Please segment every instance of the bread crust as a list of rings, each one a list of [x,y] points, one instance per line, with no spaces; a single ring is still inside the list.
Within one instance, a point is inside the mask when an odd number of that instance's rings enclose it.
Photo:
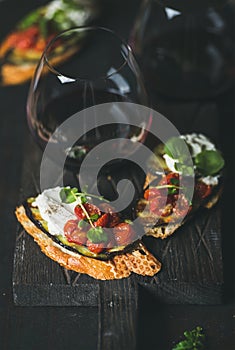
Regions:
[[[114,256],[111,260],[105,261],[87,257],[67,250],[56,243],[35,225],[28,217],[23,206],[21,206],[16,209],[16,216],[18,220],[22,225],[28,234],[32,236],[37,244],[40,246],[42,252],[50,258],[69,270],[75,271],[79,273],[84,273],[96,279],[105,280],[119,279],[127,277],[132,273],[143,275],[152,276],[156,274],[161,268],[161,264],[153,255],[149,253],[145,246],[141,243],[132,251],[127,253]]]

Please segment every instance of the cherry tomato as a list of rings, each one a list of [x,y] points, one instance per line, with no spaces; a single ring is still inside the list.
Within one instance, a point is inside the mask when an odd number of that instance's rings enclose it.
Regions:
[[[172,179],[177,180],[176,186],[177,185],[178,187],[179,183],[178,184],[179,180],[179,174],[177,173],[171,172],[169,173],[164,176],[163,177],[159,182],[158,185],[168,185],[175,184],[176,181],[171,182]]]
[[[100,205],[100,209],[104,211],[104,212],[109,214],[109,220],[108,227],[111,228],[117,225],[120,221],[119,214],[115,212],[115,209],[107,203],[103,203]]]
[[[149,203],[149,207],[151,212],[152,212],[158,216],[161,216],[166,205],[166,197],[158,196],[156,197],[151,199]]]
[[[106,248],[109,249],[114,248],[116,245],[116,241],[114,236],[113,233],[110,233],[108,236],[108,242],[106,244]]]
[[[126,223],[120,223],[113,228],[116,241],[119,246],[127,245],[133,242],[135,238],[135,233],[133,229],[130,224]]]
[[[75,230],[78,228],[78,220],[68,220],[65,225],[64,227],[64,231],[65,235],[70,234]]]
[[[100,209],[96,206],[92,204],[86,203],[83,204],[83,205],[85,209],[89,216],[96,215],[97,213],[100,217],[101,213]],[[74,210],[75,215],[76,215],[79,220],[86,219],[87,217],[81,206],[77,205]]]
[[[152,187],[151,187],[144,192],[144,198],[147,200],[151,200],[149,199],[153,198],[157,196],[160,196],[161,194],[160,190],[156,188]]]
[[[112,213],[111,215],[110,213],[109,222],[109,227],[112,228],[119,224],[120,222],[120,218],[118,214],[119,213]]]
[[[199,199],[203,199],[210,195],[212,191],[212,187],[209,185],[208,185],[201,181],[200,181],[196,183],[195,190],[195,197]]]
[[[104,243],[93,243],[89,240],[87,240],[86,244],[88,249],[92,252],[97,254],[101,253],[104,249],[105,247]]]
[[[85,244],[87,240],[86,231],[84,231],[84,229],[78,227],[78,220],[68,220],[65,225],[64,228],[64,232],[66,237],[69,242],[71,242],[82,245],[83,244]]]
[[[109,219],[109,215],[110,217],[109,213],[107,213],[103,214],[99,219],[98,217],[98,220],[94,222],[94,226],[96,227],[100,226],[101,227],[108,227]]]
[[[172,183],[171,180],[174,179],[178,181],[179,181],[179,175],[178,173],[171,172],[170,174],[169,172],[166,176],[167,184],[171,184]]]
[[[81,230],[78,228],[77,228],[69,234],[66,234],[66,237],[69,242],[75,243],[79,245],[85,245],[87,241],[87,237],[86,232]]]

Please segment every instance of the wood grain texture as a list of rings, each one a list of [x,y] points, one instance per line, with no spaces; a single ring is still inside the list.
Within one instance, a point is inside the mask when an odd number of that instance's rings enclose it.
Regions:
[[[137,308],[138,304],[138,287],[132,275],[131,277],[121,281],[105,281],[100,284],[99,307],[99,328],[98,332],[99,336],[98,341],[98,350],[109,349],[125,349],[132,350],[136,349]]]

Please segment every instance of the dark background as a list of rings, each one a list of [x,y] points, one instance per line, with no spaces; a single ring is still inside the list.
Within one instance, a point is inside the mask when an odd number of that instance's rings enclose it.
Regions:
[[[66,348],[91,349],[96,349],[98,333],[98,312],[97,308],[55,307],[17,307],[13,305],[12,296],[12,268],[15,240],[16,220],[14,216],[14,209],[18,201],[20,188],[24,138],[28,134],[25,107],[29,83],[19,86],[0,88],[0,155],[1,163],[0,200],[1,239],[0,250],[0,348],[5,350],[16,349],[62,349]],[[233,169],[234,135],[234,91],[232,87],[226,94],[219,96],[217,100],[200,106],[202,115],[201,122],[205,121],[205,116],[215,103],[222,116],[215,133],[219,133],[229,171],[228,184],[223,200],[226,204],[223,219],[227,234],[223,236],[225,286],[224,301],[222,305],[201,306],[165,305],[159,304],[144,290],[140,290],[140,304],[138,318],[138,349],[153,349],[170,350],[175,342],[179,340],[184,330],[193,328],[198,325],[203,327],[207,340],[207,349],[220,350],[233,350],[235,342],[234,260],[234,219],[233,198],[234,194],[232,173]],[[137,12],[140,1],[134,0],[107,0],[102,2],[104,11],[98,23],[113,29],[121,36],[127,39]],[[16,22],[28,11],[47,2],[36,0],[31,2],[6,0],[0,2],[0,40],[4,37]],[[177,124],[181,115],[179,107],[185,111],[190,112],[195,106],[190,105],[178,106],[174,104],[169,106],[166,101],[160,100],[158,109]],[[185,119],[182,128],[188,129],[191,122]],[[207,123],[213,123],[208,116]]]

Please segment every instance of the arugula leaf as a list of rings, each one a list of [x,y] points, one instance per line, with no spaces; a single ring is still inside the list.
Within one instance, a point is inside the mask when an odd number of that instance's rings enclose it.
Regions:
[[[107,233],[101,228],[103,227],[96,227],[89,229],[89,231],[87,232],[87,236],[89,240],[93,243],[96,243],[107,242],[108,238]]]
[[[222,156],[218,151],[214,150],[205,150],[196,155],[195,160],[195,165],[202,175],[206,176],[210,175],[214,175],[220,171],[224,166],[225,162]]]
[[[190,331],[186,331],[184,332],[185,340],[183,340],[176,344],[172,350],[201,350],[205,349],[204,344],[205,336],[202,331],[202,328],[198,326],[194,329]]]

